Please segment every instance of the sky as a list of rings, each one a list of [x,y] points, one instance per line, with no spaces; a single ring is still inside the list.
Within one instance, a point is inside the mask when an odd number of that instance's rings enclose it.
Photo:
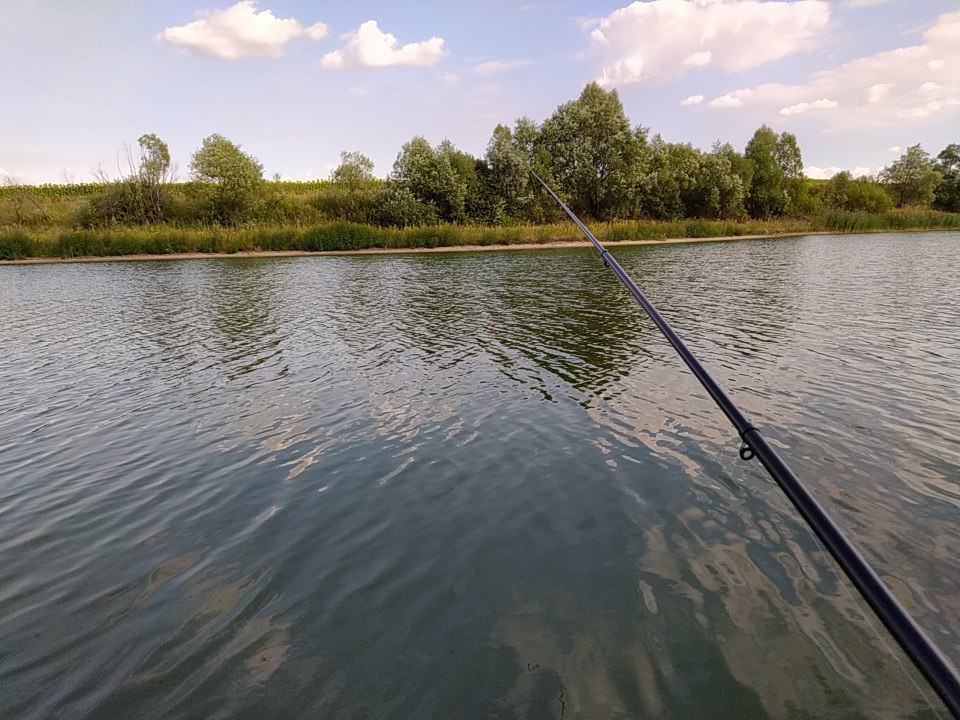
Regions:
[[[435,144],[446,138],[470,153],[482,156],[495,126],[525,116],[541,121],[593,80],[618,91],[630,120],[671,142],[687,142],[706,150],[718,139],[742,149],[759,124],[797,134],[808,176],[825,177],[841,169],[873,174],[918,142],[934,156],[950,142],[960,142],[960,4],[954,0],[613,0],[437,1],[357,0],[350,2],[287,0],[3,0],[0,4],[0,173],[27,183],[89,181],[98,166],[115,176],[122,165],[122,146],[153,132],[167,142],[182,179],[188,177],[190,156],[210,133],[222,134],[262,161],[267,176],[309,180],[328,177],[343,151],[360,151],[373,159],[377,176],[387,176],[402,144],[418,134]]]

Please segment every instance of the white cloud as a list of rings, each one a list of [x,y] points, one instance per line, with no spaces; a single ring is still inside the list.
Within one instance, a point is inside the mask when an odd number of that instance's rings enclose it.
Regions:
[[[690,55],[684,60],[684,65],[692,67],[700,67],[708,65],[712,58],[712,52],[708,51],[703,51],[701,52],[697,52]]]
[[[709,106],[713,108],[734,108],[744,106],[744,100],[736,95],[735,93],[729,93],[727,94],[716,98],[709,103]]]
[[[530,59],[517,59],[515,60],[496,60],[480,63],[471,68],[474,73],[484,78],[488,78],[494,75],[530,65],[533,61]]]
[[[834,166],[823,168],[815,166],[809,166],[804,168],[803,172],[806,177],[814,179],[828,179],[846,169]],[[849,171],[854,178],[857,178],[869,175],[871,168],[862,166],[858,166]]]
[[[893,153],[899,153],[901,149],[901,146],[896,145],[888,148],[888,152],[889,151]]]
[[[750,0],[692,0],[686,3],[675,0],[650,0],[634,2],[597,21],[590,34],[591,44],[603,63],[598,80],[605,85],[623,84],[653,79],[664,81],[676,78],[693,68],[713,66],[727,72],[737,72],[753,68],[809,47],[830,19],[830,4],[822,0],[798,0],[794,2]]]
[[[813,166],[808,166],[803,169],[803,172],[806,177],[814,179],[828,179],[842,170],[843,169],[835,166],[824,168]]]
[[[708,106],[715,108],[743,108],[767,117],[778,108],[783,115],[793,115],[815,108],[822,99],[835,99],[837,106],[831,106],[830,112],[810,113],[830,129],[862,129],[868,127],[888,127],[914,123],[930,117],[955,114],[960,105],[960,11],[940,15],[924,34],[924,43],[861,57],[834,68],[815,73],[805,82],[793,85],[771,83],[729,92],[712,100]]]
[[[681,105],[686,106],[693,106],[698,105],[702,103],[704,99],[704,95],[696,94],[688,97],[681,101]]]
[[[439,73],[438,78],[443,87],[448,88],[452,87],[458,84],[460,79],[456,73],[448,71]]]
[[[250,57],[277,57],[281,55],[284,47],[290,40],[300,37],[318,40],[326,36],[329,30],[324,23],[315,23],[305,28],[298,20],[291,18],[278,18],[269,10],[257,11],[256,0],[243,0],[226,9],[201,12],[199,19],[184,25],[166,28],[155,37],[159,40],[167,42],[188,51],[225,59],[236,59]]]
[[[811,102],[803,102],[788,106],[780,109],[779,114],[787,116],[801,114],[810,110],[827,109],[832,109],[838,106],[838,102],[825,98]]]
[[[892,85],[888,83],[883,84],[873,84],[868,89],[868,93],[867,100],[870,104],[874,104],[880,102],[888,95]]]
[[[329,33],[329,27],[325,23],[317,22],[305,28],[304,33],[309,39],[317,41],[326,37]]]
[[[383,33],[375,20],[368,20],[360,25],[357,30],[341,36],[346,42],[343,48],[326,54],[322,60],[322,67],[329,69],[345,69],[361,67],[371,68],[398,65],[427,66],[436,64],[443,55],[444,40],[439,37],[432,37],[426,40],[407,44],[400,46],[396,37],[389,33]]]

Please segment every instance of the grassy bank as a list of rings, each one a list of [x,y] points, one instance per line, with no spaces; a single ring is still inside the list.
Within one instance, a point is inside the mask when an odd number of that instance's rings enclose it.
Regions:
[[[55,258],[193,253],[230,253],[254,251],[330,251],[372,249],[410,249],[442,247],[541,244],[582,239],[573,224],[521,225],[494,227],[467,225],[443,225],[419,228],[398,229],[347,223],[326,223],[312,226],[182,227],[160,225],[140,227],[121,226],[84,230],[56,228],[30,229],[12,226],[0,229],[0,259]],[[650,221],[623,221],[590,224],[600,241],[654,241],[672,238],[700,238],[832,231],[849,233],[930,229],[960,229],[960,214],[926,212],[893,212],[882,214],[831,212],[817,218],[735,222],[727,221],[685,220],[672,222]]]

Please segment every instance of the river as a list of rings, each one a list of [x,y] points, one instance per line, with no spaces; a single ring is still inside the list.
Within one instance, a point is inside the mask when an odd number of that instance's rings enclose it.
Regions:
[[[739,460],[736,434],[650,323],[589,248],[455,254],[204,260],[0,267],[0,718],[925,718],[946,715],[758,463]],[[960,233],[911,233],[618,248],[615,254],[742,409],[767,435],[945,653],[960,663]]]

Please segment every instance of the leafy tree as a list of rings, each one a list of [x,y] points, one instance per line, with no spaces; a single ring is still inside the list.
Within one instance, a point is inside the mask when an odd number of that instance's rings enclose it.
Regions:
[[[91,227],[116,223],[131,224],[141,224],[161,222],[168,218],[173,200],[167,186],[173,179],[173,174],[168,146],[156,134],[144,134],[138,139],[139,159],[129,145],[123,144],[128,168],[126,174],[112,180],[100,166],[93,173],[104,189],[80,208],[74,219],[80,226]]]
[[[744,215],[744,187],[742,179],[734,170],[730,157],[725,154],[715,152],[701,154],[700,159],[696,190],[692,199],[687,202],[688,213],[701,217],[714,218],[737,218]]]
[[[934,167],[928,153],[922,149],[921,144],[912,146],[896,161],[881,171],[880,180],[888,187],[898,208],[910,205],[928,205],[933,202],[936,188],[941,179],[941,175]]]
[[[540,140],[549,156],[550,170],[559,190],[571,200],[574,209],[594,218],[601,219],[624,215],[630,207],[632,191],[636,181],[642,144],[632,130],[616,90],[605,91],[594,81],[586,86],[578,99],[559,106],[541,128]]]
[[[660,135],[656,135],[650,145],[650,156],[638,185],[643,213],[657,219],[678,219],[689,215],[688,204],[696,204],[696,197],[700,168],[700,152],[688,144],[676,144],[666,143]]]
[[[402,228],[416,226],[432,225],[437,222],[436,210],[434,206],[418,199],[410,188],[402,183],[392,180],[387,180],[381,187],[377,195],[372,215],[374,221],[377,225]]]
[[[231,224],[243,221],[247,218],[260,192],[263,179],[263,166],[256,158],[244,152],[236,145],[221,135],[213,134],[203,140],[202,145],[193,155],[190,163],[191,175],[200,196],[206,203],[208,216],[215,221]]]
[[[803,188],[802,177],[802,157],[795,136],[790,133],[778,134],[764,124],[755,133],[745,148],[744,156],[752,162],[754,170],[745,204],[751,216],[765,218],[790,212],[796,203]]]
[[[449,139],[445,139],[437,146],[436,151],[439,157],[446,160],[463,185],[464,191],[464,216],[457,219],[467,219],[483,221],[487,220],[485,211],[486,201],[484,197],[483,177],[487,170],[485,162],[459,149]]]
[[[373,172],[375,163],[366,156],[358,151],[351,152],[343,151],[340,154],[340,165],[331,173],[331,180],[336,183],[356,186],[372,182],[374,178]]]
[[[934,169],[941,174],[942,179],[935,191],[934,206],[938,209],[953,212],[960,212],[960,144],[950,144],[939,153]]]
[[[340,155],[341,163],[331,174],[332,183],[321,191],[311,200],[311,204],[321,212],[325,218],[361,223],[369,222],[374,214],[378,195],[378,182],[373,174],[374,164],[368,157],[359,152],[342,151]]]
[[[531,159],[514,139],[510,129],[504,125],[497,125],[488,144],[485,158],[490,174],[490,192],[502,199],[505,213],[512,217],[521,217],[531,200]]]
[[[410,190],[416,199],[433,207],[438,218],[449,221],[460,221],[464,218],[467,189],[466,183],[453,167],[448,154],[434,150],[422,136],[417,136],[403,146],[394,164],[391,179]]]
[[[725,158],[730,164],[731,170],[740,178],[742,187],[745,194],[750,190],[755,170],[755,165],[753,161],[736,151],[730,143],[725,143],[721,144],[718,139],[714,144],[711,151],[717,156]]]
[[[140,135],[138,142],[140,149],[140,164],[135,179],[142,197],[144,220],[151,222],[159,222],[164,219],[171,200],[169,193],[164,186],[173,180],[170,153],[167,144],[154,133]]]
[[[868,178],[853,178],[851,172],[843,171],[836,174],[827,182],[824,194],[824,201],[828,207],[846,211],[858,211],[878,213],[888,211],[892,206],[892,201],[889,196],[879,184]]]
[[[139,136],[138,142],[141,152],[141,157],[138,175],[153,184],[169,181],[168,173],[171,167],[170,153],[167,144],[155,134],[150,133]]]
[[[523,116],[515,121],[512,135],[514,147],[524,156],[531,170],[552,187],[556,188],[557,184],[553,174],[550,154],[544,143],[540,127],[530,118]],[[553,199],[534,178],[530,177],[529,182],[530,198],[525,204],[523,216],[527,220],[538,223],[548,222],[560,218],[563,214]]]

